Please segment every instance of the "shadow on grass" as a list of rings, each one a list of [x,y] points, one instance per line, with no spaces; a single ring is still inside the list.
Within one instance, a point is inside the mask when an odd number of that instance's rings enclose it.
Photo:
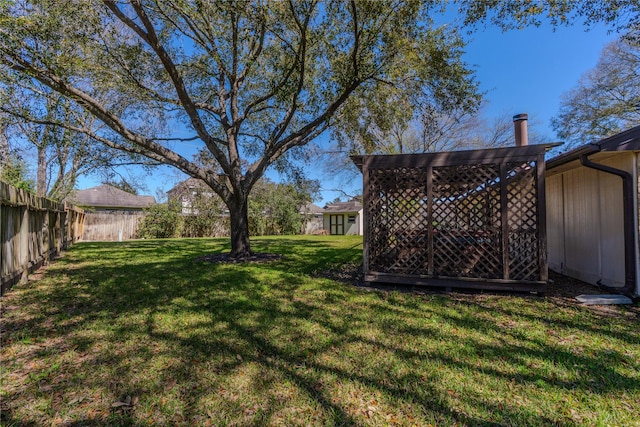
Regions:
[[[254,240],[256,251],[284,254],[283,260],[257,265],[220,265],[194,261],[201,255],[229,250],[223,241],[200,240],[127,242],[123,244],[81,243],[47,272],[45,278],[22,288],[14,302],[28,312],[5,319],[5,345],[15,344],[22,362],[17,371],[28,369],[27,378],[10,385],[2,400],[23,404],[39,402],[30,416],[5,402],[2,421],[6,425],[27,425],[61,416],[63,425],[147,425],[149,421],[174,425],[359,425],[363,424],[516,425],[573,425],[576,421],[563,414],[517,403],[533,389],[564,399],[578,395],[603,396],[621,390],[638,397],[640,386],[639,378],[620,369],[620,364],[637,365],[622,349],[608,351],[576,350],[545,339],[545,333],[531,333],[526,326],[540,326],[560,334],[582,330],[612,340],[637,344],[637,330],[620,324],[616,327],[591,317],[550,312],[530,314],[544,305],[541,301],[520,299],[524,311],[511,306],[454,303],[445,296],[416,297],[386,292],[363,292],[346,284],[314,278],[309,274],[346,262],[359,262],[362,249],[355,240],[281,238]],[[125,400],[128,395],[139,399],[135,406],[111,408],[111,403]],[[508,323],[524,320],[524,327]],[[497,385],[501,390],[484,390]]]

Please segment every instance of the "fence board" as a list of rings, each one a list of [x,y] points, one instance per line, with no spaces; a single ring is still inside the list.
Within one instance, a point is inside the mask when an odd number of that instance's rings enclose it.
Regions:
[[[97,212],[86,212],[82,237],[83,241],[111,241],[128,240],[137,238],[138,223],[147,213],[140,211],[99,211]]]
[[[84,219],[84,211],[67,204],[57,203],[47,199],[36,196],[0,181],[0,296],[15,283],[26,278],[29,273],[38,268],[50,259],[56,256],[80,237]]]

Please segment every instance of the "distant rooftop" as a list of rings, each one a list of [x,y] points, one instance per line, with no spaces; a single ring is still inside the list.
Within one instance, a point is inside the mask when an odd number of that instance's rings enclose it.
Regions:
[[[306,205],[301,207],[300,212],[300,213],[305,214],[322,214],[324,211],[324,209],[312,203],[310,203]]]
[[[139,209],[147,207],[156,203],[154,196],[140,196],[129,193],[109,185],[104,184],[99,186],[83,190],[77,190],[73,199],[74,204],[85,207],[108,208],[135,208]]]
[[[167,195],[170,197],[179,196],[184,194],[191,195],[192,190],[197,190],[212,191],[202,180],[191,177],[187,179],[178,183],[174,187],[167,191]]]
[[[324,213],[339,213],[354,212],[358,212],[364,208],[361,202],[354,200],[346,202],[339,202],[327,204],[324,209]]]

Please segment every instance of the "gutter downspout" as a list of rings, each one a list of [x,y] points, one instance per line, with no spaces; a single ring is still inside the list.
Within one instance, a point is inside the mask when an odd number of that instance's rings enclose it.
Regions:
[[[625,171],[590,161],[592,160],[587,157],[595,152],[580,155],[580,161],[583,166],[621,177],[623,184],[623,215],[624,237],[625,261],[625,284],[621,289],[608,287],[608,288],[630,296],[635,292],[637,274],[636,267],[636,255],[634,233],[634,214],[633,179],[631,174]]]

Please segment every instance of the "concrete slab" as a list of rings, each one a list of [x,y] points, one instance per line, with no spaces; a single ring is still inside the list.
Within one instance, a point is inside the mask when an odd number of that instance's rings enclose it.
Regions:
[[[580,295],[576,297],[577,300],[586,305],[615,305],[632,304],[632,300],[625,296],[621,295],[608,295],[604,294],[602,295]]]

